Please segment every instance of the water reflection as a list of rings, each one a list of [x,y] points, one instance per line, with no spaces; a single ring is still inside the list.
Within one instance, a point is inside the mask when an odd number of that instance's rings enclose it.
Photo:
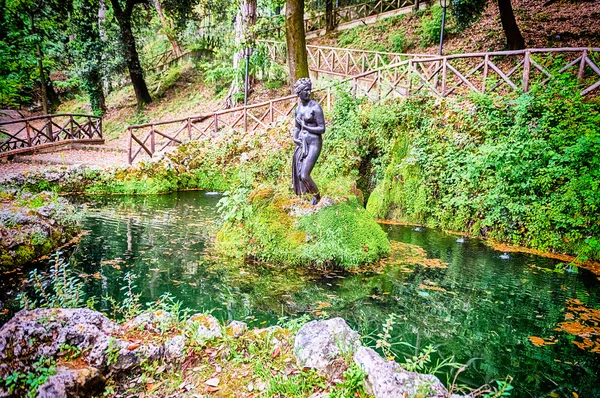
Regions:
[[[573,336],[554,330],[565,318],[565,300],[576,298],[586,305],[596,308],[600,304],[598,278],[583,271],[581,275],[560,274],[543,271],[553,269],[556,261],[525,254],[513,253],[507,258],[476,240],[460,238],[424,228],[384,226],[392,240],[424,248],[428,257],[442,260],[415,265],[418,261],[388,265],[368,274],[329,272],[324,275],[277,265],[243,264],[217,257],[210,251],[210,241],[217,231],[215,207],[220,196],[199,192],[182,192],[162,196],[77,198],[85,213],[84,228],[89,230],[71,256],[79,273],[86,278],[88,293],[97,297],[108,296],[123,300],[124,275],[129,272],[138,276],[135,282],[143,303],[154,301],[167,291],[192,310],[211,311],[222,320],[242,319],[256,326],[275,324],[280,316],[309,314],[313,317],[343,316],[366,337],[374,337],[391,313],[397,314],[399,322],[394,326],[392,342],[405,341],[416,348],[401,351],[412,355],[430,343],[434,345],[440,358],[455,356],[457,361],[471,364],[468,370],[460,375],[459,381],[473,386],[510,375],[515,377],[516,396],[556,396],[573,397],[573,390],[581,396],[600,396],[598,355],[581,350],[572,343]],[[557,344],[538,347],[530,343],[529,336],[555,337]],[[101,301],[104,311],[109,303]]]

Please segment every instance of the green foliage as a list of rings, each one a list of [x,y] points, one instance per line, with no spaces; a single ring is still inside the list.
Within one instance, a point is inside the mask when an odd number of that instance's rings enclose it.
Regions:
[[[108,341],[108,345],[106,350],[107,358],[107,366],[115,365],[118,361],[120,348],[118,344],[117,339],[111,336]]]
[[[420,40],[420,45],[424,48],[428,47],[437,43],[439,43],[441,30],[442,8],[440,7],[431,7],[431,14],[424,14],[421,18],[419,26]]]
[[[228,191],[224,192],[222,199],[218,202],[217,207],[222,219],[225,223],[232,222],[242,222],[252,216],[253,210],[248,198],[250,192],[249,188],[239,187],[233,191]]]
[[[10,394],[14,394],[16,396],[26,396],[30,398],[35,398],[38,394],[38,388],[47,382],[49,377],[56,374],[56,364],[52,359],[42,356],[32,367],[30,372],[22,373],[16,371],[7,376],[2,382]]]
[[[598,189],[600,178],[600,132],[598,128],[600,116],[594,101],[588,102],[576,94],[568,80],[512,98],[489,95],[471,95],[472,105],[458,107],[449,102],[436,104],[432,101],[410,100],[400,110],[401,114],[393,151],[384,176],[366,206],[372,214],[381,217],[390,216],[399,219],[472,234],[547,251],[552,250],[580,253],[586,250],[585,239],[599,237],[597,217],[600,200]],[[598,258],[598,250],[588,249],[592,258]]]
[[[84,284],[77,277],[73,275],[73,271],[69,268],[69,264],[64,262],[59,253],[51,260],[52,264],[49,275],[40,274],[37,269],[33,269],[30,273],[29,278],[29,282],[33,288],[35,298],[31,298],[25,293],[20,293],[18,298],[23,309],[30,309],[38,307],[53,308],[79,308],[85,304],[85,299]]]
[[[459,29],[464,29],[479,19],[487,3],[487,0],[452,0],[450,9],[452,14]]]
[[[386,234],[358,202],[354,197],[347,202],[343,202],[333,206],[325,207],[315,214],[299,218],[297,224],[298,228],[306,233],[307,244],[302,247],[302,256],[318,266],[340,265],[346,268],[352,268],[371,263],[390,253],[390,247]]]
[[[341,398],[352,397],[363,398],[368,396],[364,390],[364,380],[367,374],[355,363],[353,361],[349,368],[344,373],[344,381],[335,385],[332,389],[329,395],[330,398]]]
[[[243,217],[241,222],[234,217],[236,213],[230,212],[229,222],[225,223],[217,237],[217,243],[221,251],[230,255],[234,253],[267,262],[322,267],[336,267],[352,268],[373,262],[389,253],[390,249],[387,237],[381,228],[361,206],[355,198],[322,208],[317,213],[293,217],[286,208],[293,202],[288,195],[275,194],[271,191],[263,195],[259,190],[253,193],[251,203],[252,209],[239,214]],[[241,194],[240,199],[245,199]]]

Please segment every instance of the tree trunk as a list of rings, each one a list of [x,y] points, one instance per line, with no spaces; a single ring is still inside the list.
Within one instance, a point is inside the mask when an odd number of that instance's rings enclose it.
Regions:
[[[106,105],[103,88],[102,55],[101,24],[96,24],[99,13],[103,11],[101,3],[95,0],[81,0],[79,13],[75,13],[71,18],[71,22],[74,27],[79,39],[83,44],[81,54],[80,52],[81,61],[84,66],[81,73],[84,89],[88,93],[90,100],[90,105],[94,114],[101,115],[106,111]]]
[[[257,17],[256,8],[257,10],[257,0],[246,0],[240,2],[240,7],[234,23],[235,35],[235,45],[238,50],[234,55],[233,60],[233,67],[236,71],[247,54],[250,57],[254,39],[252,36],[251,27],[255,25]],[[240,92],[241,84],[237,76],[233,80],[228,95],[225,100],[224,107],[229,108],[235,106],[237,102],[235,96]],[[246,83],[244,81],[244,87],[246,92],[250,91],[250,87],[245,87]],[[247,83],[250,86],[250,76]]]
[[[286,5],[286,39],[288,51],[288,64],[290,75],[290,81],[293,91],[293,86],[298,78],[309,77],[308,63],[307,58],[305,33],[303,17],[304,15],[304,0],[287,0]]]
[[[183,53],[179,44],[177,41],[172,21],[167,18],[163,13],[162,6],[160,0],[155,0],[154,4],[160,20],[162,27],[162,31],[167,37],[170,42],[176,57],[180,57]]]
[[[132,31],[131,22],[131,13],[134,1],[129,0],[125,10],[122,10],[118,0],[111,0],[115,17],[117,20],[119,27],[121,39],[130,77],[136,97],[138,108],[142,108],[146,104],[150,103],[152,100],[146,84],[144,78],[136,47],[135,39]]]
[[[511,0],[498,0],[501,22],[506,37],[508,50],[517,50],[525,48],[525,43],[518,26],[516,22],[511,2]]]
[[[325,0],[325,5],[326,27],[326,31],[328,32],[332,31],[335,27],[335,23],[333,9],[333,0]]]
[[[45,73],[43,67],[43,55],[39,41],[36,40],[35,46],[37,58],[37,62],[38,70],[40,81],[42,110],[44,114],[49,114],[48,109],[48,105],[47,86],[45,78]],[[34,18],[33,14],[30,14],[30,18],[31,26],[32,33],[37,34],[37,29],[35,25]]]
[[[106,30],[104,25],[106,21],[106,5],[104,0],[99,0],[98,20],[98,24],[100,40],[103,42],[107,42],[107,37]],[[107,95],[112,90],[112,86],[109,78],[106,73],[103,73],[102,80],[103,78],[103,93]],[[103,65],[106,58],[104,52],[102,52],[101,59]]]

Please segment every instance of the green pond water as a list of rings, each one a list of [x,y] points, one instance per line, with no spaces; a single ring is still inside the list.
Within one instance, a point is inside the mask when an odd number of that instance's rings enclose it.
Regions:
[[[143,303],[155,301],[167,291],[193,311],[210,311],[222,321],[243,320],[256,327],[276,324],[282,316],[293,317],[307,314],[314,318],[340,316],[363,335],[366,343],[372,346],[390,314],[398,315],[390,336],[395,345],[399,362],[430,344],[436,348],[435,360],[454,356],[456,361],[469,366],[457,377],[458,383],[474,386],[512,375],[515,397],[574,397],[573,391],[581,397],[600,397],[600,354],[578,348],[573,342],[583,339],[556,329],[565,319],[569,300],[577,300],[584,308],[600,307],[600,283],[595,275],[583,270],[578,274],[548,272],[558,263],[554,260],[525,254],[496,252],[476,240],[463,239],[434,230],[400,226],[383,226],[391,240],[419,246],[427,252],[427,257],[440,259],[449,265],[445,268],[400,264],[386,265],[376,272],[357,274],[334,272],[316,273],[301,269],[240,263],[215,256],[210,249],[210,242],[217,229],[216,205],[220,195],[202,192],[180,192],[161,196],[124,197],[120,196],[74,198],[84,211],[83,228],[89,231],[70,254],[76,270],[85,280],[87,293],[99,298],[107,295],[122,301],[125,273],[132,273]],[[539,347],[531,343],[529,336],[547,338],[555,343]],[[108,310],[108,302],[98,299],[98,310]],[[446,385],[451,370],[437,374]]]

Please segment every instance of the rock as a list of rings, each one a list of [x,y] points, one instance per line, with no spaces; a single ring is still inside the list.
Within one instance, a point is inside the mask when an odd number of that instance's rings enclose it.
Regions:
[[[165,361],[170,362],[179,360],[184,357],[185,353],[186,341],[185,337],[181,335],[178,335],[173,337],[166,340],[164,344],[164,353],[163,353]]]
[[[248,326],[245,322],[237,321],[233,320],[226,328],[226,334],[230,336],[236,337],[240,337],[241,336],[248,330]]]
[[[342,318],[335,318],[324,321],[313,321],[306,324],[300,329],[295,339],[294,346],[294,351],[297,361],[298,367],[303,367],[314,368],[325,372],[332,366],[336,359],[348,355],[352,355],[360,346],[359,335],[349,327]]]
[[[202,344],[206,340],[222,337],[221,327],[217,319],[213,316],[209,314],[203,314],[199,313],[191,316],[188,320],[188,327],[190,327],[194,333],[193,338],[196,342]]]
[[[24,310],[19,312],[0,329],[0,379],[4,378],[16,371],[26,374],[34,370],[35,364],[42,356],[53,360],[60,356],[64,346],[74,347],[82,355],[78,359],[78,371],[63,370],[51,378],[51,383],[44,387],[46,396],[79,396],[81,391],[93,390],[93,386],[103,381],[99,379],[102,374],[122,372],[136,367],[144,360],[152,361],[162,359],[165,346],[139,345],[113,337],[120,333],[121,329],[102,314],[88,309],[36,309],[31,311]],[[176,350],[171,348],[170,355]]]
[[[81,369],[73,369],[61,368],[57,369],[57,374],[49,377],[46,383],[40,386],[37,391],[37,398],[56,398],[79,397],[87,397],[96,396],[102,392],[106,381],[97,368],[90,367]]]
[[[90,365],[102,367],[106,361],[106,354],[103,352],[108,345],[109,333],[116,331],[118,327],[102,314],[88,309],[37,309],[29,311],[24,310],[19,312],[7,323],[0,330],[0,376],[11,368],[22,368],[31,365],[42,356],[53,357],[59,353],[61,344],[67,344],[77,348],[82,352],[89,351]]]
[[[166,330],[171,322],[173,321],[173,316],[169,312],[162,310],[158,310],[156,311],[150,311],[142,313],[125,323],[123,327],[127,330],[131,329],[144,330],[159,334]]]
[[[400,365],[393,361],[386,361],[371,348],[360,347],[354,355],[353,359],[367,374],[365,381],[366,389],[368,393],[373,395],[377,398],[398,398],[422,396],[427,397],[444,398],[448,396],[448,392],[436,376],[427,374],[421,374],[404,370]]]
[[[205,383],[209,386],[215,387],[219,385],[220,379],[218,378],[211,378],[205,381]]]

